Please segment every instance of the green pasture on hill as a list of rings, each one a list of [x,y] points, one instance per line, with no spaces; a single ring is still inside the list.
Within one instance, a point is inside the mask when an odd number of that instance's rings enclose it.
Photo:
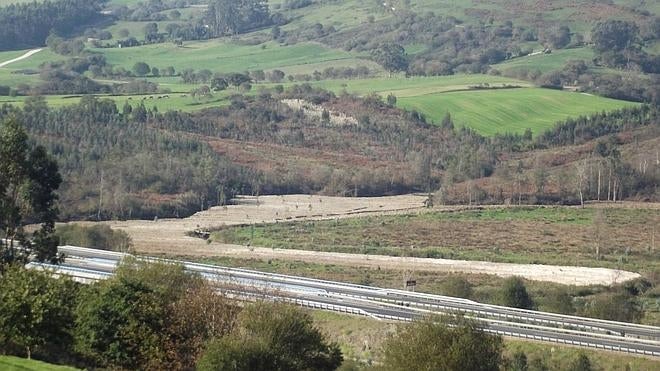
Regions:
[[[156,94],[125,96],[118,96],[98,95],[99,98],[107,98],[115,101],[120,110],[127,101],[131,106],[136,106],[143,102],[146,108],[155,108],[160,112],[164,112],[170,110],[193,111],[214,107],[228,105],[229,101],[226,98],[229,93],[235,93],[235,91],[227,92],[217,93],[208,99],[194,99],[188,94],[175,93],[163,94],[164,93]],[[50,107],[60,107],[73,104],[77,104],[81,99],[82,95],[57,95],[55,96],[46,96],[47,102]],[[27,97],[10,97],[0,96],[0,105],[4,103],[13,104],[21,106]],[[170,98],[163,98],[166,94]],[[162,98],[158,99],[159,95]]]
[[[42,51],[35,54],[26,59],[12,63],[4,67],[0,67],[0,85],[5,85],[14,87],[23,83],[31,84],[39,81],[38,67],[43,63],[49,61],[54,61],[66,59],[67,58],[51,52],[48,48],[44,48]],[[19,57],[32,49],[26,49],[28,50],[0,52],[0,63]],[[31,71],[29,74],[24,73],[26,70]]]
[[[519,89],[481,90],[430,94],[413,97],[405,97],[398,100],[400,106],[409,109],[414,109],[425,114],[429,118],[435,122],[440,122],[448,111],[458,126],[468,126],[485,135],[493,135],[497,133],[510,132],[521,133],[530,128],[534,134],[553,127],[556,122],[572,117],[603,111],[613,110],[634,104],[627,102],[584,94],[537,88],[523,88]]]
[[[538,70],[543,73],[555,70],[561,70],[568,60],[583,60],[588,64],[595,57],[593,49],[585,47],[581,48],[554,50],[549,54],[539,54],[531,56],[519,57],[493,66],[493,68],[501,71],[520,70],[518,69]]]
[[[318,63],[334,61],[357,63],[356,57],[347,52],[327,48],[317,43],[304,43],[288,46],[282,46],[276,43],[270,42],[258,45],[241,45],[221,39],[204,42],[197,42],[187,43],[181,47],[171,44],[157,44],[128,48],[92,49],[101,52],[106,56],[108,63],[130,69],[138,62],[145,62],[152,66],[160,68],[172,66],[178,71],[186,69],[208,69],[215,72],[234,72],[263,69],[261,70],[302,67]]]
[[[370,93],[375,93],[384,97],[390,94],[400,97],[413,97],[427,94],[469,89],[470,87],[485,84],[496,86],[511,85],[529,87],[531,83],[506,77],[478,74],[468,75],[434,76],[430,77],[405,77],[401,74],[390,77],[383,76],[361,79],[339,79],[312,81],[308,84],[339,93],[345,91],[362,95],[366,95]]]

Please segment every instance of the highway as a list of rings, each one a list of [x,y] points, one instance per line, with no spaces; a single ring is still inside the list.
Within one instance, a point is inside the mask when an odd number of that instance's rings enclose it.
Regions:
[[[408,321],[431,314],[460,314],[481,322],[487,331],[507,336],[600,349],[660,357],[660,327],[625,323],[511,308],[480,303],[465,299],[399,290],[366,286],[255,271],[182,261],[144,257],[138,257],[143,260],[182,264],[188,270],[199,274],[218,285],[220,290],[240,298],[251,300],[258,298],[286,301],[302,306],[367,316],[383,320]],[[54,273],[70,275],[82,282],[90,282],[111,277],[118,263],[129,255],[121,253],[70,246],[60,246],[59,251],[67,256],[65,263],[59,266],[31,263],[31,267],[39,269],[52,269]]]

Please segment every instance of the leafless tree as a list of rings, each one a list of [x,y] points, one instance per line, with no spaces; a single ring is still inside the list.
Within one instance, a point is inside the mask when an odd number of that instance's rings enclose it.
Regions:
[[[581,207],[584,208],[583,188],[586,176],[586,172],[587,166],[586,160],[580,161],[576,164],[576,184],[580,199]]]

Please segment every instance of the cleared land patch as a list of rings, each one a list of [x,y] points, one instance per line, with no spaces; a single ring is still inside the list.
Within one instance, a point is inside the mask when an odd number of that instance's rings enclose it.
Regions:
[[[226,256],[241,258],[296,260],[318,263],[391,269],[416,269],[440,272],[455,272],[485,274],[504,276],[518,275],[533,280],[579,285],[610,284],[637,277],[636,274],[615,269],[500,263],[476,261],[403,257],[393,256],[300,250],[217,243],[210,243],[199,238],[187,236],[187,232],[200,229],[205,230],[220,228],[224,226],[272,223],[281,223],[293,220],[309,220],[332,219],[328,223],[334,223],[345,218],[392,213],[410,213],[412,209],[422,211],[425,196],[412,195],[368,198],[352,198],[297,195],[282,196],[264,196],[257,198],[243,197],[238,204],[225,207],[215,207],[184,219],[164,219],[156,221],[143,221],[139,220],[102,222],[114,228],[124,230],[132,237],[137,252],[147,254],[184,255],[203,257]]]
[[[660,251],[651,249],[653,226],[660,224],[660,210],[646,209],[604,209],[602,225],[595,225],[596,208],[570,208],[505,208],[451,212],[431,212],[412,215],[394,215],[325,221],[286,223],[226,228],[213,234],[214,241],[231,244],[362,254],[371,254],[488,261],[529,264],[566,264],[582,266],[602,266],[632,270],[652,270],[660,268]],[[596,233],[600,233],[601,257],[596,259]]]

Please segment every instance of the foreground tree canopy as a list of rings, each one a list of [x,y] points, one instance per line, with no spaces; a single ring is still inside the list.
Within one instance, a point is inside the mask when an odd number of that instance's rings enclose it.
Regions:
[[[498,370],[502,357],[503,342],[500,337],[487,334],[475,323],[464,319],[440,318],[430,318],[406,326],[402,326],[398,332],[387,340],[384,346],[383,370],[475,370]]]
[[[233,333],[214,342],[207,349],[198,366],[199,370],[272,370],[335,370],[341,365],[343,358],[337,344],[327,342],[319,330],[314,325],[310,315],[288,305],[260,303],[244,309],[239,316],[239,326]]]
[[[60,353],[72,345],[73,311],[76,301],[78,290],[77,285],[69,279],[53,279],[48,272],[31,271],[15,265],[10,267],[0,274],[0,354],[15,354],[29,357],[35,352],[39,353],[47,352]]]
[[[0,265],[17,262],[25,263],[30,255],[34,254],[36,260],[56,263],[59,259],[57,255],[58,238],[54,236],[54,225],[58,212],[55,203],[58,197],[55,193],[62,181],[58,171],[57,163],[50,158],[43,146],[31,148],[26,132],[15,118],[10,118],[0,123],[0,237],[5,238],[7,242],[0,241]],[[29,241],[23,230],[25,223],[42,223],[40,228]],[[19,245],[23,248],[18,250],[15,245]]]

